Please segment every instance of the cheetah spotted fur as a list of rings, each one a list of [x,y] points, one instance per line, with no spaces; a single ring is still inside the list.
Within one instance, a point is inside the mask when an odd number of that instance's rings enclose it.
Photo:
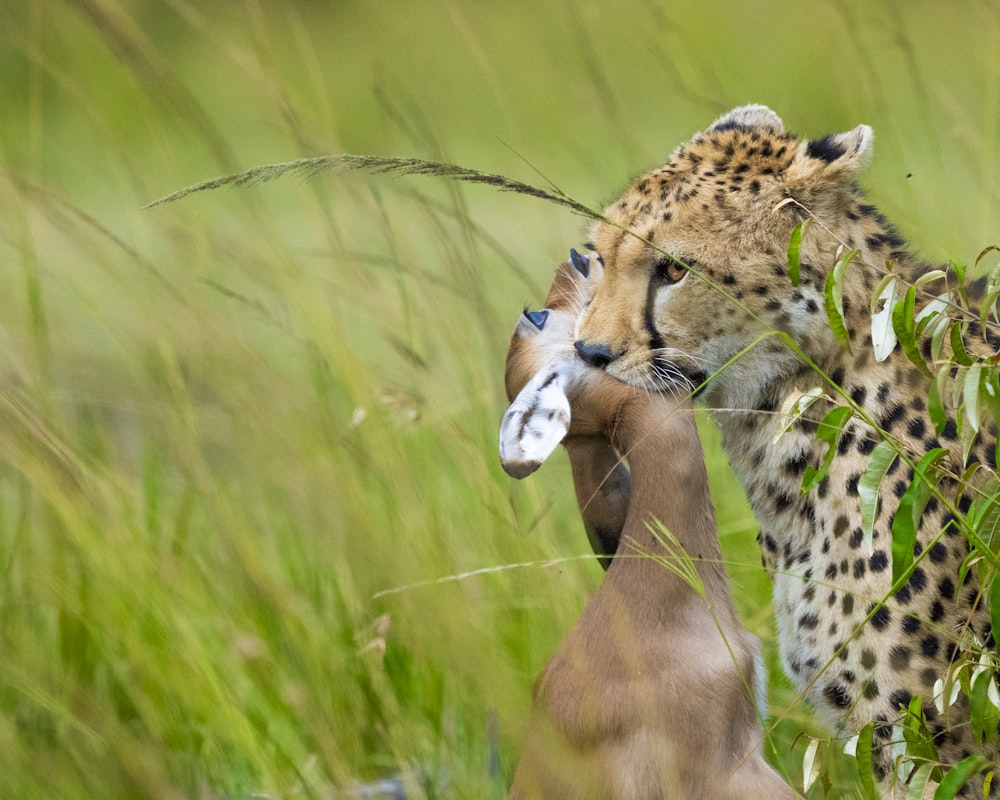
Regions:
[[[927,412],[928,382],[898,347],[881,363],[874,359],[870,336],[872,292],[888,267],[909,282],[933,268],[916,257],[857,187],[856,176],[871,157],[873,135],[867,126],[808,142],[786,132],[779,117],[764,106],[742,106],[730,112],[676,150],[666,164],[638,179],[609,208],[592,233],[592,245],[605,266],[605,279],[581,321],[576,346],[584,360],[629,383],[652,389],[681,385],[698,390],[721,427],[725,449],[758,518],[763,561],[772,577],[781,656],[787,674],[835,734],[848,738],[874,721],[875,772],[894,796],[902,796],[890,745],[893,731],[913,697],[919,696],[940,756],[951,764],[976,751],[964,696],[942,714],[933,704],[934,687],[970,647],[994,648],[988,610],[975,568],[959,574],[970,548],[947,504],[932,497],[919,523],[914,566],[907,583],[891,594],[891,522],[914,471],[898,457],[882,483],[872,549],[865,544],[858,485],[879,435],[856,414],[845,427],[829,472],[813,491],[800,494],[804,470],[818,467],[827,446],[816,438],[816,422],[833,405],[821,401],[785,433],[775,439],[777,413],[792,394],[824,382],[818,373],[771,331],[783,331],[886,433],[902,444],[914,462],[935,447],[947,448],[950,471],[960,475],[965,465],[954,418],[938,436]],[[859,250],[844,279],[843,306],[850,348],[835,340],[824,309],[824,282],[843,247]],[[813,220],[801,243],[801,283],[792,285],[786,250],[794,227],[807,215]],[[995,430],[976,440],[968,459],[995,471]],[[997,352],[1000,337],[972,322],[967,337],[986,353]],[[940,488],[960,512],[970,503],[956,480],[946,479]],[[929,297],[951,289],[951,277],[924,286]],[[973,780],[959,796],[980,797]],[[846,403],[826,387],[833,402]]]

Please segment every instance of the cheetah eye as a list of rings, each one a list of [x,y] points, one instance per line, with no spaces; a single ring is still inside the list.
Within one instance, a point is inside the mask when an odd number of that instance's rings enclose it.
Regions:
[[[657,261],[654,266],[653,277],[654,281],[666,285],[678,283],[687,273],[685,265],[673,258],[665,257]]]

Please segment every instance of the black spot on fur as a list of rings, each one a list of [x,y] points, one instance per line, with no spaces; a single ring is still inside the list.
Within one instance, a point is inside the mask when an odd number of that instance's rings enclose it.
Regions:
[[[823,693],[826,698],[831,704],[837,708],[844,709],[849,708],[853,702],[852,698],[846,687],[840,684],[829,684],[824,688]]]
[[[891,615],[888,607],[883,605],[877,608],[871,617],[871,623],[874,628],[879,631],[885,630],[891,622]],[[873,607],[869,607],[869,614],[872,614]]]
[[[800,452],[793,455],[787,459],[784,465],[784,469],[786,473],[792,476],[800,475],[808,464],[808,452]]]
[[[907,585],[913,590],[914,594],[919,594],[927,587],[927,577],[925,571],[920,567],[916,567],[911,575]]]
[[[921,628],[921,623],[919,618],[910,614],[905,614],[903,617],[901,626],[904,633],[911,635],[917,632]]]
[[[901,646],[895,646],[890,652],[890,665],[892,669],[898,672],[904,671],[909,667],[911,652],[909,648]]]
[[[853,443],[855,435],[853,431],[847,431],[842,434],[838,442],[838,454],[844,455]]]
[[[794,498],[789,494],[782,492],[777,492],[774,497],[774,506],[776,511],[780,512],[785,510],[793,504]]]
[[[885,411],[878,419],[879,426],[886,431],[890,431],[895,423],[901,419],[905,414],[905,407],[897,403]]]
[[[911,693],[904,690],[897,690],[891,694],[889,699],[891,704],[894,709],[907,709],[913,698]]]
[[[941,564],[947,559],[948,551],[944,544],[939,541],[934,543],[930,549],[928,556],[932,563]]]
[[[959,509],[963,514],[967,514],[971,508],[972,500],[970,496],[964,494],[958,499],[957,504]]]

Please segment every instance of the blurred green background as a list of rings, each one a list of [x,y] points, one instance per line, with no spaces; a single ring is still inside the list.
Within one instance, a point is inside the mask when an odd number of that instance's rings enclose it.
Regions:
[[[661,163],[679,142],[737,103],[767,102],[794,131],[816,136],[869,122],[877,133],[876,159],[865,180],[877,204],[928,257],[968,262],[999,237],[1000,9],[994,0],[952,2],[506,2],[192,2],[188,0],[1,0],[0,49],[0,797],[347,797],[356,783],[402,774],[412,796],[502,797],[526,722],[532,681],[602,576],[593,560],[511,566],[587,553],[563,455],[524,484],[505,478],[495,455],[507,337],[523,305],[540,305],[553,267],[587,236],[583,220],[542,201],[426,179],[348,175],[207,193],[143,212],[146,202],[204,178],[298,156],[349,152],[439,159],[559,188],[594,208],[613,198],[631,175]],[[807,734],[826,736],[780,674],[753,522],[707,419],[702,422],[721,531],[743,619],[762,639],[773,673],[770,757],[796,783]],[[835,740],[821,749],[828,767],[810,797],[852,796],[851,764]]]

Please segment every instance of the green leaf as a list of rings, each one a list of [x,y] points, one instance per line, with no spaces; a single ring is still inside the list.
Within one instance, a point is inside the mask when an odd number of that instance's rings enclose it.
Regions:
[[[948,377],[949,368],[944,366],[929,386],[928,407],[929,416],[935,428],[936,435],[940,436],[947,422],[947,416],[945,411],[942,397],[945,383]]]
[[[931,353],[932,361],[936,364],[940,358],[941,360],[944,349],[945,340],[949,331],[951,320],[946,313],[939,313],[933,323],[933,328],[930,333],[931,337]]]
[[[907,755],[911,762],[929,762],[932,766],[940,760],[930,732],[927,728],[921,699],[915,696],[910,702],[903,720],[902,731],[907,745],[906,749]]]
[[[811,222],[811,218],[805,218],[794,228],[789,241],[787,255],[787,259],[789,276],[793,286],[799,286],[800,282],[800,252],[803,237]]]
[[[964,344],[962,332],[962,324],[956,321],[950,328],[950,341],[952,348],[954,358],[960,364],[964,366],[971,366],[973,361],[966,350]]]
[[[935,767],[931,764],[923,764],[915,771],[908,784],[906,800],[923,800],[924,796],[924,791],[931,777],[931,775]]]
[[[837,406],[826,414],[817,429],[816,438],[828,445],[823,461],[818,469],[807,466],[804,472],[801,493],[805,494],[816,486],[828,472],[833,459],[837,451],[837,444],[843,431],[843,427],[855,411],[849,406]]]
[[[963,392],[966,414],[970,425],[974,432],[979,432],[979,394],[981,379],[982,365],[977,363],[969,367],[964,380]]]
[[[924,359],[920,353],[916,333],[916,325],[914,316],[916,287],[910,286],[902,300],[895,303],[892,308],[892,326],[897,336],[900,346],[911,362],[915,364],[927,377],[931,377],[931,373]]]
[[[920,517],[931,495],[930,485],[937,482],[939,477],[933,467],[948,454],[944,448],[935,448],[926,453],[915,468],[914,477],[902,498],[893,519],[892,530],[892,576],[894,586],[913,563],[914,555],[913,550]]]
[[[862,528],[869,554],[873,551],[873,532],[878,506],[879,489],[886,475],[897,455],[892,445],[886,441],[882,441],[875,448],[870,455],[867,466],[858,483],[858,489],[861,502],[862,516]]]
[[[878,800],[879,794],[876,788],[873,775],[872,762],[874,723],[870,722],[860,731],[855,752],[858,774],[865,798],[869,800]]]
[[[897,278],[890,274],[875,291],[877,292],[873,306],[873,312],[871,322],[871,330],[875,359],[879,362],[884,361],[895,348],[897,341],[897,337],[892,325],[892,309],[896,302]]]
[[[924,284],[942,279],[947,277],[947,271],[940,269],[934,269],[919,275],[914,282],[914,286],[918,287]]]
[[[978,676],[973,685],[970,697],[970,719],[973,732],[979,742],[992,741],[997,731],[999,712],[987,696],[990,682],[994,680],[994,674],[992,669],[986,669]]]
[[[988,761],[983,755],[973,755],[962,760],[956,764],[945,774],[934,795],[934,800],[952,800],[969,778],[977,772]]]
[[[987,329],[988,321],[988,317],[992,316],[993,320],[998,320],[996,304],[998,296],[1000,296],[1000,263],[990,271],[987,287],[987,291],[983,300],[980,305],[980,321],[984,334]],[[980,254],[980,258],[986,254],[990,249],[986,249]]]
[[[845,322],[843,306],[843,287],[847,266],[859,251],[852,249],[843,254],[829,272],[826,278],[824,290],[825,306],[830,326],[837,340],[846,348],[850,350],[849,336]]]
[[[979,397],[982,403],[981,409],[988,413],[990,420],[984,421],[984,427],[991,421],[996,422],[1000,421],[1000,385],[996,367],[983,369],[983,378]]]
[[[950,308],[945,296],[938,296],[931,300],[914,318],[916,324],[915,333],[918,338],[926,333],[934,337],[940,330],[943,338],[943,329],[947,328],[950,318],[947,313]]]
[[[988,245],[979,253],[974,263],[974,268],[978,268],[980,262],[985,256],[991,252],[996,252],[1000,253],[1000,246],[996,245]]]
[[[792,392],[786,397],[778,414],[779,421],[771,444],[777,443],[780,439],[805,412],[809,408],[824,395],[821,387],[815,386],[804,392]]]
[[[818,776],[819,772],[819,766],[816,762],[816,757],[820,740],[818,739],[812,739],[807,747],[803,757],[803,784],[804,790],[807,794],[810,788]]]
[[[1000,510],[1000,493],[996,477],[989,476],[977,489],[977,498],[973,503],[968,516],[971,521],[971,526],[976,532],[981,541],[990,546],[998,524],[996,518]],[[982,464],[973,464],[962,478],[963,485],[969,485],[974,469],[981,468]]]
[[[992,582],[989,596],[992,631],[1000,631],[1000,585],[997,581],[997,573],[994,573],[994,578]]]

